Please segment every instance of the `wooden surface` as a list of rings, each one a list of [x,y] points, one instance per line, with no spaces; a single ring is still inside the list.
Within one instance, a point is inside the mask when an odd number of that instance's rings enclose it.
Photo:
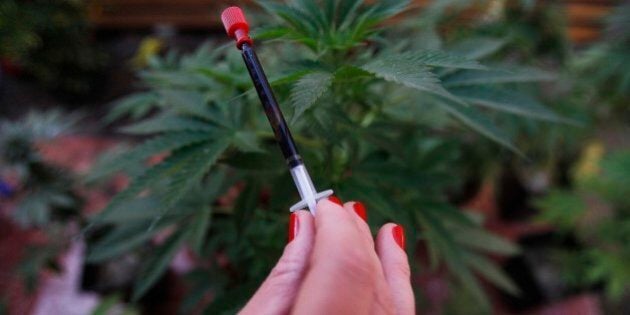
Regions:
[[[158,24],[168,24],[180,29],[213,29],[220,28],[220,21],[219,17],[221,10],[230,5],[242,5],[251,4],[250,0],[229,1],[224,0],[94,0],[89,5],[89,17],[92,23],[99,29],[149,29]],[[567,34],[573,42],[581,44],[597,39],[602,28],[602,19],[609,11],[612,6],[619,1],[613,0],[564,0],[568,25]],[[430,0],[414,0],[414,6],[421,7],[427,5]]]
[[[603,23],[603,19],[610,11],[610,9],[619,1],[607,0],[565,0],[565,4],[568,27],[567,34],[572,41],[579,44],[589,42],[598,38],[602,29]]]
[[[163,24],[171,25],[181,29],[203,29],[220,27],[220,21],[219,17],[222,10],[230,5],[240,5],[249,4],[251,1],[185,0],[93,0],[89,6],[88,13],[90,21],[99,29],[149,29],[156,25]]]

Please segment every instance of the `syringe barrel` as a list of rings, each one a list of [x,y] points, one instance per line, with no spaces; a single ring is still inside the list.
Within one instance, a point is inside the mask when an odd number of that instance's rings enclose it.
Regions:
[[[296,146],[273,92],[257,56],[254,50],[248,43],[244,43],[241,48],[243,58],[262,104],[267,117],[273,129],[275,137],[280,147],[286,162],[291,169],[303,163],[302,158],[299,154]]]

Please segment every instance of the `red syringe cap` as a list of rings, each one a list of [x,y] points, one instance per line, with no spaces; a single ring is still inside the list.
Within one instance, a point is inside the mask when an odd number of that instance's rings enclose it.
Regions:
[[[249,36],[249,26],[242,11],[239,7],[234,6],[226,9],[222,12],[221,17],[224,26],[228,35],[236,40],[238,49],[241,49],[243,43],[247,43],[251,46],[253,43],[252,39]]]

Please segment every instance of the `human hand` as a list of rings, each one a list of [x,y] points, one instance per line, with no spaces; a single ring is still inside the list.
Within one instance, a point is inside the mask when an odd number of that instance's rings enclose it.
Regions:
[[[327,200],[321,200],[317,205],[317,211],[314,217],[308,211],[298,211],[292,214],[290,219],[289,242],[278,262],[262,285],[242,310],[242,314],[415,314],[414,297],[410,282],[410,270],[405,250],[404,232],[401,226],[392,223],[384,224],[374,240],[366,222],[365,207],[359,202],[348,202],[342,206],[338,198],[332,197]]]

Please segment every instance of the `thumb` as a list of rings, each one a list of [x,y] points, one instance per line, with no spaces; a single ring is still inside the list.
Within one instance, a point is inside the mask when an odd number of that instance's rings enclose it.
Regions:
[[[295,211],[290,218],[290,225],[294,231],[288,231],[294,234],[289,236],[289,242],[285,248],[283,254],[264,282],[242,310],[239,314],[285,314],[289,313],[299,289],[307,268],[314,241],[314,220],[312,215],[307,211]]]

